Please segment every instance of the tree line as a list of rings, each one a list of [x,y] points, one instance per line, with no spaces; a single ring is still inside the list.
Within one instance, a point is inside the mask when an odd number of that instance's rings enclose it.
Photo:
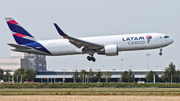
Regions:
[[[153,81],[153,77],[155,74],[155,79],[156,83],[159,79],[163,80],[160,82],[180,82],[180,72],[178,69],[177,71],[175,65],[171,62],[168,67],[165,68],[165,70],[162,75],[161,78],[158,76],[156,72],[152,71],[148,72],[147,77],[146,75],[146,80],[148,80],[152,82]]]
[[[163,75],[160,78],[155,71],[149,71],[145,77],[146,81],[150,82],[154,82],[153,81],[155,77],[155,82],[176,82],[180,82],[180,71],[178,70],[176,70],[175,65],[171,62],[167,68],[166,66],[164,73],[163,71]],[[101,78],[103,78],[102,81],[105,82],[110,82],[111,80],[112,73],[111,75],[111,73],[107,71],[102,74],[101,71],[96,72],[96,74],[94,73],[92,69],[88,70],[90,71],[82,70],[79,72],[76,70],[75,71],[72,78],[74,81],[75,82],[100,82]],[[134,77],[134,73],[133,75],[132,70],[129,69],[128,71],[125,71],[122,73],[118,75],[121,75],[120,81],[125,82],[133,82],[135,81]],[[161,78],[161,81],[160,80]]]
[[[34,81],[36,76],[36,70],[31,69],[27,68],[26,70],[22,67],[15,71],[13,75],[11,75],[9,70],[3,71],[4,70],[0,69],[0,80],[3,80],[5,82],[21,82],[30,81]],[[101,73],[101,71],[94,73],[92,69],[88,70],[90,71],[82,70],[79,73],[76,69],[75,71],[72,78],[74,81],[75,82],[111,82],[111,78],[112,74],[108,71],[106,71],[103,73]],[[168,67],[166,67],[161,78],[158,76],[156,72],[152,71],[152,70],[148,72],[145,78],[147,82],[153,82],[154,78],[157,83],[160,79],[163,80],[159,82],[180,82],[180,71],[176,69],[175,65],[171,62]],[[132,70],[127,70],[129,71],[125,71],[122,73],[118,75],[122,75],[121,76],[120,80],[123,82],[134,82],[134,73],[133,75]],[[104,79],[101,79],[102,78]]]
[[[0,80],[3,80],[5,82],[19,82],[17,83],[21,82],[22,83],[26,81],[34,81],[36,76],[36,70],[35,70],[28,68],[26,70],[22,67],[20,68],[16,70],[15,70],[13,75],[11,75],[9,70],[6,70],[4,74],[4,72],[3,69],[0,69]]]
[[[96,72],[96,75],[91,68],[89,71],[89,72],[83,69],[84,70],[81,70],[80,74],[76,69],[75,71],[72,78],[74,81],[75,82],[76,82],[80,81],[84,83],[85,82],[100,82],[100,79],[103,77],[106,82],[110,82],[111,77],[112,75],[107,71],[102,74],[100,71]]]
[[[105,82],[110,82],[111,80],[111,78],[112,74],[108,71],[103,72],[105,73],[101,73],[100,69],[98,72],[94,73],[92,69],[91,69],[88,71],[87,71],[83,69],[83,71],[82,69],[79,73],[76,69],[75,71],[72,78],[74,81],[75,82],[84,82],[82,83],[87,82],[102,82],[100,81]],[[134,75],[132,74],[132,70],[128,70],[130,71],[125,71],[121,74],[121,78],[119,78],[123,81],[121,82],[133,82],[134,80]]]

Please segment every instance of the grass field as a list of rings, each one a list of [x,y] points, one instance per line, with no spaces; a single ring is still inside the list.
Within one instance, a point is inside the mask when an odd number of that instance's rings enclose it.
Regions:
[[[22,88],[18,89],[16,89],[12,88],[14,89],[8,88],[4,88],[6,89],[0,89],[0,91],[73,91],[71,92],[76,91],[92,91],[90,90],[97,91],[179,91],[180,93],[180,88],[45,88],[41,89],[37,88],[33,88],[21,89]]]
[[[55,89],[0,89],[0,95],[180,95],[180,88],[91,88],[81,88],[83,89],[78,88],[78,89],[67,88],[59,89],[61,88],[57,88]]]

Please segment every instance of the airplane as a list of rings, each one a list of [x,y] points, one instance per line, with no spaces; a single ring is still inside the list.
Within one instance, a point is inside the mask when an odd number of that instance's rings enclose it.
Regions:
[[[101,36],[91,37],[75,38],[68,35],[61,30],[59,26],[55,23],[54,24],[55,27],[57,31],[64,39],[46,40],[37,40],[28,32],[18,23],[12,18],[10,17],[5,17],[6,22],[10,29],[17,44],[12,43],[8,43],[9,46],[11,46],[11,50],[14,51],[29,53],[36,54],[51,56],[73,55],[80,54],[90,54],[87,56],[87,60],[95,62],[97,60],[94,58],[94,54],[96,53],[100,55],[112,56],[116,56],[120,53],[118,52],[127,51],[141,50],[156,49],[160,49],[160,51],[159,55],[162,55],[163,47],[167,46],[173,43],[174,41],[173,39],[166,35],[161,33],[145,33],[137,34],[117,35]]]

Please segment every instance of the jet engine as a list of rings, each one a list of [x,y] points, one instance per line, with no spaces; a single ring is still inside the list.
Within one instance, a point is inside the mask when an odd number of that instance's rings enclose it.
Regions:
[[[118,55],[118,46],[116,45],[107,45],[104,47],[105,55],[108,56],[114,56]]]

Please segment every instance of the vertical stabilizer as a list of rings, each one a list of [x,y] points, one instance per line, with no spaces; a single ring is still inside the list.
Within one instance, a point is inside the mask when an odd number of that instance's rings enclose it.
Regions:
[[[10,29],[15,40],[18,44],[22,44],[22,45],[34,42],[37,40],[22,27],[19,25],[20,24],[16,22],[13,18],[9,17],[5,17],[5,19]]]

